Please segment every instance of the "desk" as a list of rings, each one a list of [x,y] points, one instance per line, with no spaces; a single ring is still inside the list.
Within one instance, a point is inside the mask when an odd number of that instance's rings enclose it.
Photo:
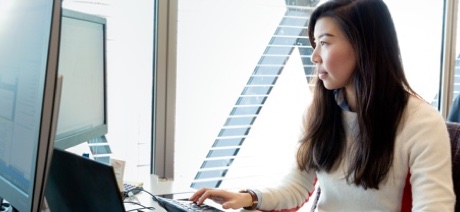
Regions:
[[[145,212],[151,211],[160,212],[167,212],[165,209],[160,206],[157,202],[153,201],[152,197],[148,194],[144,193],[140,193],[140,194],[134,196],[130,198],[130,201],[139,203],[140,204],[146,207],[152,207],[155,209],[153,210],[139,210]],[[235,210],[231,209],[225,210],[221,207],[221,205],[216,203],[211,200],[209,200],[205,201],[206,204],[214,207],[227,212],[240,212],[247,211],[249,210],[239,209]],[[141,206],[129,203],[125,203],[125,207],[127,211],[139,208],[141,208]]]
[[[132,201],[136,201],[135,199],[137,198],[140,204],[144,205],[145,206],[152,207],[155,209],[153,210],[142,210],[140,211],[147,212],[151,211],[160,212],[167,212],[165,209],[160,206],[159,205],[158,203],[152,200],[152,198],[149,198],[149,200],[143,201],[141,196],[144,196],[144,194],[138,194],[140,195],[136,195]],[[215,203],[210,200],[205,202],[206,204],[217,208],[224,211],[229,212],[238,212],[249,211],[247,210],[241,209],[235,210],[231,209],[227,210],[222,209],[220,205],[216,203]],[[125,203],[126,211],[138,208],[141,206],[130,204]],[[148,205],[147,203],[144,203],[148,201]]]
[[[190,188],[188,184],[180,184],[171,180],[159,179],[156,175],[151,175],[149,180],[144,183],[144,189],[153,195],[164,196],[168,198],[181,199],[188,198],[194,193],[195,189]],[[157,202],[153,201],[151,195],[145,192],[142,192],[129,199],[132,201],[137,202],[144,206],[154,207],[156,212],[167,212],[159,206]],[[212,206],[217,208],[223,210],[220,204],[215,203],[211,200],[206,200],[205,203]],[[141,207],[133,204],[125,203],[126,210],[129,210]],[[224,211],[233,212],[238,212],[249,211],[242,209],[234,210],[230,209]],[[151,210],[143,210],[146,211],[153,211]]]

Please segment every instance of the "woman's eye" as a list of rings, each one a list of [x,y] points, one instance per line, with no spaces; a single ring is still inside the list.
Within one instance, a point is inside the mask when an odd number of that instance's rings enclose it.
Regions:
[[[322,41],[320,41],[320,45],[322,46],[328,44],[326,42]]]

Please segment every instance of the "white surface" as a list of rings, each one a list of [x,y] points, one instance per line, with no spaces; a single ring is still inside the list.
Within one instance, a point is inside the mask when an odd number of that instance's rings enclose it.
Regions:
[[[154,195],[174,195],[173,199],[184,199],[190,197],[196,189],[189,188],[190,184],[183,184],[170,180],[160,179],[154,175],[146,175],[144,176],[139,176],[139,178],[143,178],[144,188],[145,190]],[[158,203],[154,202],[152,198],[147,192],[142,192],[134,197],[133,196],[131,200],[145,206],[152,206],[155,208],[155,212],[164,212],[165,210],[160,207]],[[305,203],[303,207],[298,210],[299,212],[304,211],[311,211],[311,201],[306,203]],[[219,209],[223,210],[220,204],[215,203],[211,200],[207,200],[205,203],[209,205],[213,206]],[[132,204],[125,204],[126,210],[137,208],[140,207]],[[249,210],[239,209],[237,210],[224,210],[230,212],[243,212]],[[312,201],[315,198],[316,192],[310,197]]]
[[[158,179],[158,177],[154,175],[151,175],[149,180],[144,181],[144,189],[150,193],[154,195],[174,195],[174,199],[180,199],[187,198],[192,195],[195,190],[191,188],[187,185],[179,184],[171,180]],[[151,206],[155,208],[154,212],[167,212],[159,206],[157,202],[153,201],[151,195],[145,192],[142,192],[130,198],[130,201],[139,203],[144,206]],[[207,200],[205,203],[212,206],[217,208],[223,210],[220,205],[216,203],[211,200]],[[133,204],[125,203],[126,210],[134,209],[141,207]],[[241,208],[241,210],[224,210],[225,211],[233,212],[238,211],[248,211]],[[144,211],[149,211],[148,209]]]

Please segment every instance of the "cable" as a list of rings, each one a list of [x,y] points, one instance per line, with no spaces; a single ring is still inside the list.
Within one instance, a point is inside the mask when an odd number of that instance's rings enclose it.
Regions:
[[[154,210],[155,210],[155,207],[150,206],[149,208],[149,206],[145,206],[139,203],[130,201],[124,201],[124,203],[127,203],[141,206],[140,208],[136,208],[128,210],[125,212],[134,211],[138,211],[143,209]]]
[[[141,191],[143,191],[143,188],[141,187],[137,187],[133,188],[129,190],[123,192],[123,196],[126,198],[131,197],[135,195]]]
[[[137,187],[139,188],[134,188],[124,192],[124,196],[126,197],[130,197],[134,196],[133,190],[134,191],[139,191],[144,192],[150,195],[153,199],[153,200],[157,202],[159,206],[166,210],[167,210],[165,205],[160,201],[156,198],[156,196],[149,192],[145,190],[141,187]]]

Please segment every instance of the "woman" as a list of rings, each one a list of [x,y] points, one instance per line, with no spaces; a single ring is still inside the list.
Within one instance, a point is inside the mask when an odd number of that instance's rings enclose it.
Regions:
[[[411,89],[404,74],[395,28],[387,7],[382,0],[332,0],[321,5],[312,13],[308,28],[308,33],[311,45],[314,49],[311,59],[316,66],[318,79],[316,82],[313,101],[306,116],[304,134],[300,142],[297,154],[297,164],[279,186],[256,190],[245,190],[239,193],[215,189],[202,188],[189,199],[200,204],[207,198],[213,199],[221,203],[224,208],[241,208],[267,210],[286,210],[300,208],[314,190],[314,185],[317,180],[321,189],[321,195],[317,204],[318,211],[399,211],[409,209],[416,211],[453,211],[455,200],[453,189],[449,138],[444,120],[436,110]]]

